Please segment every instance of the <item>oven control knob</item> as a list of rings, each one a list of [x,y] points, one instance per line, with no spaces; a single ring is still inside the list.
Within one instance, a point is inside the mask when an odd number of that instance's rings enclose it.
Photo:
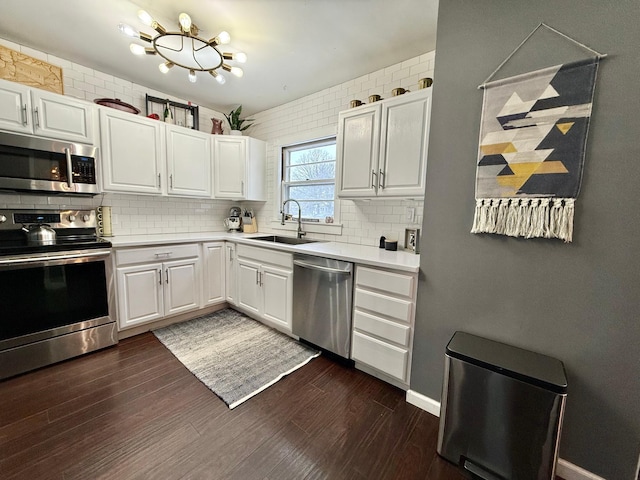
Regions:
[[[84,214],[82,218],[84,222],[88,222],[90,220],[90,216],[88,214]]]
[[[0,223],[3,223],[7,221],[7,217],[4,215],[0,214]]]
[[[69,219],[70,222],[75,222],[76,218],[76,216],[74,215],[69,215],[68,219]]]

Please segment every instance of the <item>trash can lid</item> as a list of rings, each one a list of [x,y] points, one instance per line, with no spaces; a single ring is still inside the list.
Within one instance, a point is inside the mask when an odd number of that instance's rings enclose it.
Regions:
[[[451,357],[459,359],[552,391],[558,393],[566,393],[567,387],[567,381],[563,363],[555,358],[477,336],[463,332],[456,331],[446,347],[446,354]]]

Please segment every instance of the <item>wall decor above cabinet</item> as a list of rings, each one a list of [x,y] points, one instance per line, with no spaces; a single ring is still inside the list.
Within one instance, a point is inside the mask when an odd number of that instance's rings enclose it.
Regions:
[[[426,170],[432,89],[425,89],[340,112],[339,116],[337,146],[338,163],[337,182],[339,191],[338,196],[342,198],[362,198],[395,197],[405,198],[422,197],[425,192]]]

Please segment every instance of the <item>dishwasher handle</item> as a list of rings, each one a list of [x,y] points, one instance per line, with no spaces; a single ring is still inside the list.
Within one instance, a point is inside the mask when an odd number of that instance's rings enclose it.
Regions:
[[[298,266],[309,269],[322,271],[324,272],[338,274],[347,275],[351,275],[351,270],[336,269],[315,264],[306,262],[299,260],[294,260],[293,263]]]

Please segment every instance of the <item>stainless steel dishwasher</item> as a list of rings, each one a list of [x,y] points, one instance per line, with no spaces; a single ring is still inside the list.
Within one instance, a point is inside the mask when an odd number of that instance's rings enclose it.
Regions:
[[[292,333],[324,350],[331,352],[347,359],[350,357],[353,269],[353,263],[312,256],[296,254],[294,256]]]

